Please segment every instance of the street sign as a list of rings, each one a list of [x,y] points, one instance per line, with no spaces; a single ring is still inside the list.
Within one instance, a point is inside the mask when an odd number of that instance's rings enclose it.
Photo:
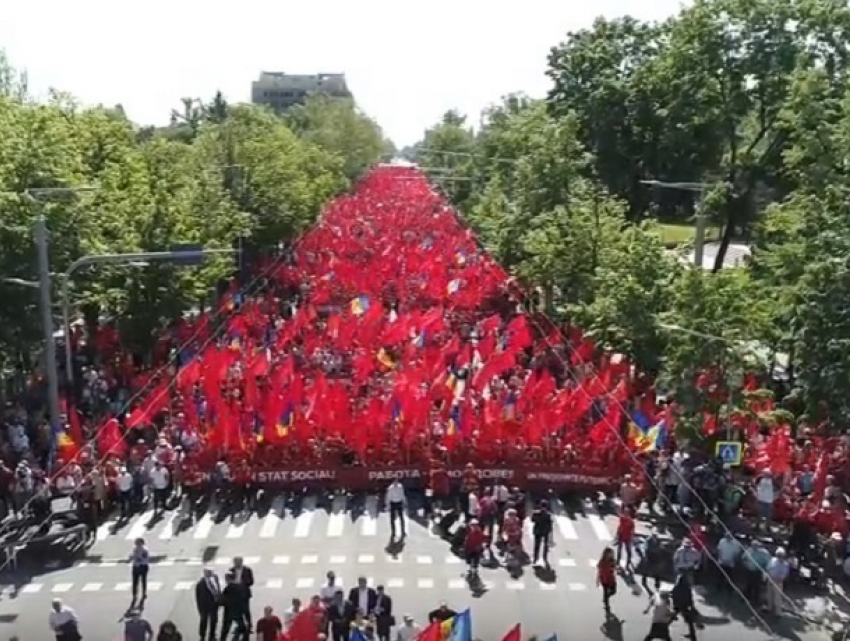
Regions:
[[[176,265],[187,266],[197,266],[203,264],[205,257],[203,253],[204,247],[200,244],[179,244],[168,249],[175,256],[168,261]]]
[[[742,461],[742,443],[737,441],[719,441],[716,445],[716,454],[723,462],[725,464],[732,466],[740,466]]]

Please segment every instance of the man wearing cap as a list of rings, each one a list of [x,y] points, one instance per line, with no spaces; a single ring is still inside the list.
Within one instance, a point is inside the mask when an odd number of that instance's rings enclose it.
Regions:
[[[403,624],[397,631],[395,641],[413,641],[420,635],[421,631],[419,627],[415,625],[413,617],[409,614],[405,614],[403,617]]]

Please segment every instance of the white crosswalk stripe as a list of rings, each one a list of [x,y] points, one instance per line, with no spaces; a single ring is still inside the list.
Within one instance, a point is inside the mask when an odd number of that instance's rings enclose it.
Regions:
[[[132,540],[139,538],[158,542],[155,547],[192,539],[199,541],[211,539],[220,540],[241,540],[285,538],[338,541],[345,538],[373,538],[389,534],[389,514],[381,511],[380,496],[368,495],[362,505],[355,504],[346,496],[336,496],[329,506],[320,506],[316,496],[306,496],[290,515],[283,497],[277,497],[272,501],[268,513],[261,517],[255,514],[240,514],[219,520],[214,512],[204,514],[193,522],[183,523],[183,514],[178,511],[167,512],[154,522],[152,509],[136,515],[116,530],[117,521],[111,519],[98,527],[95,537],[95,548],[117,538]],[[614,538],[617,518],[602,515],[587,503],[583,512],[570,513],[560,500],[552,500],[552,510],[555,542],[570,544],[581,542],[588,544],[610,543]],[[408,535],[416,537],[440,538],[441,534],[428,523],[407,518]],[[528,518],[525,522],[524,538],[529,546],[532,540],[532,523]]]

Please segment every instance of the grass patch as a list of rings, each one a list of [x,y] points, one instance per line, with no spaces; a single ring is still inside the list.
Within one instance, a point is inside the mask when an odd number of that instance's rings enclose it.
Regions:
[[[662,240],[666,246],[671,247],[693,242],[695,235],[696,229],[694,225],[686,224],[659,224],[658,227],[660,231]],[[720,236],[719,229],[708,227],[705,234],[705,241],[708,242],[718,240]]]

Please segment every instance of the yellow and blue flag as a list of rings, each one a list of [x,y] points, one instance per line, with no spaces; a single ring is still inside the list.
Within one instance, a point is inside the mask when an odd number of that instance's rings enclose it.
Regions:
[[[392,420],[395,422],[402,422],[404,417],[403,416],[403,410],[402,406],[400,402],[397,398],[393,398],[392,407]]]
[[[641,411],[635,411],[630,413],[629,437],[634,441],[636,449],[640,452],[648,452],[660,450],[664,448],[666,444],[667,434],[667,428],[664,419],[654,425]]]
[[[350,309],[353,314],[357,316],[361,316],[367,312],[370,307],[370,302],[368,296],[362,295],[353,299],[350,303]]]
[[[448,641],[472,641],[471,628],[471,614],[468,608],[448,621],[451,625],[450,629],[447,637],[445,626],[443,629],[444,638]]]
[[[395,369],[396,363],[393,357],[385,348],[381,348],[378,352],[376,356],[379,363],[388,369]]]
[[[294,404],[290,401],[286,403],[277,422],[276,427],[277,435],[282,438],[286,437],[292,427],[294,418]]]
[[[462,429],[462,424],[460,406],[456,404],[452,407],[447,424],[447,436],[455,436],[461,433]]]

